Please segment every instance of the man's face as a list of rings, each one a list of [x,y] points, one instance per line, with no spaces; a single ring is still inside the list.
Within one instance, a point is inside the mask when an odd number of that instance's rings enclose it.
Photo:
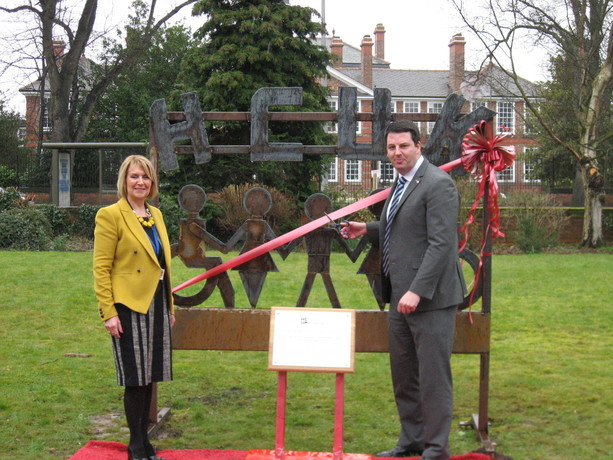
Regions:
[[[402,175],[407,174],[413,167],[421,155],[421,143],[419,142],[415,144],[409,132],[396,133],[392,132],[387,135],[387,156],[394,168]]]

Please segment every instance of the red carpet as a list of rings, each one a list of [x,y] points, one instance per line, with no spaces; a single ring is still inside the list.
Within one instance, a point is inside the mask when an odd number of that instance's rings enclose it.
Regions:
[[[258,450],[250,451],[199,449],[177,450],[168,449],[160,451],[159,454],[167,460],[241,460],[266,458],[267,451]],[[115,442],[95,441],[91,441],[73,455],[69,460],[127,460],[127,448],[125,444]],[[321,453],[307,453],[291,452],[293,456],[287,456],[288,460],[308,458],[332,458],[331,454]],[[482,454],[471,453],[463,455],[452,456],[450,460],[491,460],[489,456]],[[362,459],[370,457],[364,454],[360,455],[354,454],[354,459]],[[343,455],[349,460],[351,460],[351,453]],[[267,458],[274,459],[274,456],[271,455]]]

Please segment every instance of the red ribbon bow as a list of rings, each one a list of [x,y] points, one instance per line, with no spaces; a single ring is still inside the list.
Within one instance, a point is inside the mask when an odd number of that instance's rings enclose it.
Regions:
[[[500,212],[498,204],[499,187],[496,178],[496,172],[503,171],[513,164],[515,156],[515,147],[510,145],[502,145],[503,140],[509,135],[504,134],[493,136],[489,124],[484,120],[472,127],[465,136],[462,143],[462,154],[461,161],[464,169],[477,179],[479,185],[477,195],[468,215],[466,223],[460,230],[464,232],[465,238],[461,245],[462,250],[468,241],[468,226],[474,223],[474,214],[485,192],[486,183],[489,183],[489,202],[483,204],[489,208],[489,217],[488,226],[491,230],[493,238],[506,236],[500,230]]]

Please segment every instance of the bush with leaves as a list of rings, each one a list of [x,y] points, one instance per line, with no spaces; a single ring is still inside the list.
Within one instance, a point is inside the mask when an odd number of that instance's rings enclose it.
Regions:
[[[261,187],[265,189],[270,193],[272,200],[272,205],[271,210],[263,217],[269,224],[275,234],[279,235],[287,232],[297,227],[299,222],[297,208],[296,204],[294,200],[278,191],[277,189],[256,184],[243,184],[241,185],[231,185],[224,188],[219,192],[210,196],[210,200],[222,210],[222,214],[218,216],[215,220],[217,226],[228,235],[232,235],[250,216],[243,206],[243,199],[247,191],[255,187]]]
[[[70,233],[75,236],[92,239],[94,235],[95,219],[96,214],[102,206],[92,205],[84,205],[86,204],[80,206],[77,218],[73,223]]]
[[[7,187],[11,187],[19,185],[19,179],[17,173],[12,169],[4,165],[0,165],[0,186]]]
[[[179,238],[180,219],[186,217],[186,213],[179,205],[175,197],[170,195],[160,194],[159,201],[159,207],[163,215],[165,224],[168,234],[169,239],[171,243],[177,242]]]
[[[514,230],[509,232],[516,246],[524,253],[538,253],[543,249],[556,246],[560,240],[560,232],[567,223],[569,219],[564,210],[550,194],[527,192],[517,192],[509,195],[506,199],[502,215],[510,220]]]
[[[46,250],[49,246],[51,235],[51,227],[45,215],[38,208],[31,207],[16,207],[0,212],[0,248],[22,250]]]
[[[36,206],[46,217],[51,227],[51,232],[53,237],[67,234],[70,229],[70,219],[69,214],[66,209],[57,207],[57,206],[49,204],[43,204]]]

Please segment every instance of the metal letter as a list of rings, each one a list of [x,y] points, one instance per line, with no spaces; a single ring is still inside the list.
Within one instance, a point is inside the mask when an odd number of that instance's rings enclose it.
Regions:
[[[158,152],[158,157],[163,171],[175,170],[179,168],[178,160],[174,151],[174,142],[191,138],[196,164],[202,164],[210,161],[212,157],[212,150],[209,144],[207,134],[202,119],[202,114],[197,93],[191,92],[182,94],[184,110],[186,121],[176,123],[171,125],[167,119],[167,112],[165,100],[161,99],[154,101],[150,110],[153,140]]]
[[[340,87],[338,119],[338,147],[339,157],[345,159],[370,160],[383,160],[386,156],[384,133],[387,125],[391,118],[391,91],[386,88],[375,88],[374,93],[372,131],[372,143],[356,143],[356,132],[357,122],[356,118],[357,108],[357,87]]]
[[[265,87],[257,90],[254,94],[251,101],[251,161],[302,161],[303,157],[303,143],[268,143],[268,121],[269,117],[268,106],[295,105],[301,105],[303,101],[302,87],[279,87],[275,88]]]

